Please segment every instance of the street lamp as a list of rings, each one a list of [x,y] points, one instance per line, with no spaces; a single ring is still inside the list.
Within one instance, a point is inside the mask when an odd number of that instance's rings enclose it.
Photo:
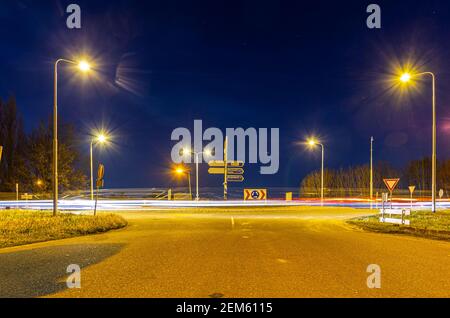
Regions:
[[[41,189],[44,183],[42,180],[43,179],[37,179],[36,182],[37,187],[40,189]]]
[[[205,155],[209,156],[211,155],[211,151],[208,149],[203,150],[205,151],[195,152],[188,148],[183,148],[181,151],[181,155],[193,154],[195,159],[196,169],[196,196],[195,200],[198,201],[199,199],[199,171],[198,167],[199,161],[199,155],[205,154]]]
[[[321,201],[323,201],[324,197],[324,148],[323,144],[319,142],[313,138],[310,138],[307,142],[307,144],[311,147],[313,147],[320,144],[322,152],[321,161]]]
[[[373,198],[373,146],[374,138],[375,137],[371,136],[370,141],[370,181],[369,198],[371,202]]]
[[[94,191],[93,172],[93,145],[96,141],[96,143],[104,144],[108,139],[108,137],[102,133],[103,134],[100,134],[91,140],[90,145],[90,192],[91,200],[94,200]]]
[[[53,120],[53,216],[56,216],[58,211],[58,140],[57,133],[58,131],[57,126],[58,122],[57,111],[58,82],[58,65],[63,62],[70,64],[77,65],[78,69],[83,72],[86,72],[90,70],[90,65],[86,61],[82,61],[76,62],[71,60],[65,59],[58,59],[54,64],[54,97]]]
[[[175,171],[178,175],[186,174],[188,178],[188,182],[189,190],[190,200],[192,200],[192,196],[191,179],[191,172],[188,168],[188,170],[183,169],[182,167],[178,167]]]
[[[418,77],[423,75],[427,75],[431,76],[432,82],[432,212],[436,212],[436,92],[435,77],[434,73],[430,72],[424,72],[412,74],[405,72],[400,77],[400,81],[404,83],[408,83],[413,77]]]

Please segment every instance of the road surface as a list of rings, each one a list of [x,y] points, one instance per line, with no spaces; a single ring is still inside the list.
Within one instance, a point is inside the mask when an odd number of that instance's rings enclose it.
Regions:
[[[133,212],[121,212],[129,221],[128,228],[103,234],[10,248],[0,249],[0,297],[6,297],[386,297],[450,297],[450,243],[405,236],[369,233],[353,228],[345,223],[345,219],[369,213],[369,211],[337,208],[273,207],[247,209],[237,208],[226,210],[212,209],[199,211],[194,209]],[[81,265],[81,289],[67,289],[66,284],[66,267],[71,264]],[[367,266],[375,263],[381,267],[381,289],[367,288]]]

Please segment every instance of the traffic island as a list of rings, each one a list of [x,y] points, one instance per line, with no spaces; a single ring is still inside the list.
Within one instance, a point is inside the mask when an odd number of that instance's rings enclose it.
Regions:
[[[115,229],[119,229],[127,226],[127,221],[120,216],[115,214],[84,215],[62,214],[53,217],[52,212],[36,211],[0,211],[0,248],[15,246],[60,239],[106,232]]]
[[[422,211],[412,212],[409,218],[410,222],[409,226],[398,224],[384,223],[380,222],[380,214],[355,218],[348,220],[347,223],[367,231],[392,234],[403,234],[433,239],[450,241],[450,211],[446,211],[441,211],[434,213],[427,211]]]

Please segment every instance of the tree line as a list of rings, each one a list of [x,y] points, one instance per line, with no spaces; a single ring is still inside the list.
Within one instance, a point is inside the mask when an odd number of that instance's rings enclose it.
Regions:
[[[23,118],[19,112],[14,97],[9,97],[6,101],[0,100],[0,145],[4,147],[0,165],[0,192],[14,192],[18,183],[21,192],[46,193],[51,192],[52,184],[53,126],[51,120],[42,121],[27,134],[24,129]],[[58,165],[59,184],[61,191],[78,189],[87,187],[87,179],[80,164],[87,161],[80,154],[75,136],[75,128],[67,123],[59,126]]]
[[[373,171],[374,195],[376,191],[380,190],[384,192],[387,191],[383,181],[384,178],[401,178],[396,189],[406,189],[410,185],[416,186],[416,191],[426,192],[431,190],[431,160],[428,156],[421,159],[409,161],[404,167],[396,168],[386,162],[379,162],[374,164]],[[324,169],[324,184],[325,192],[333,196],[368,196],[370,183],[370,168],[369,164],[365,164],[336,169]],[[300,193],[304,196],[312,196],[320,193],[321,179],[321,171],[317,170],[308,174],[302,181],[300,187]],[[437,161],[437,189],[443,189],[447,192],[450,190],[450,160]]]

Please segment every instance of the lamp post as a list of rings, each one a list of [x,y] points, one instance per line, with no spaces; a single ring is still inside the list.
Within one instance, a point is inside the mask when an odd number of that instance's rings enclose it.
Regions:
[[[188,180],[189,194],[192,201],[192,196],[191,179],[191,171],[189,170],[185,170],[182,168],[177,168],[175,172],[178,174],[182,174],[186,173],[186,174],[188,178]]]
[[[103,134],[100,134],[91,140],[90,145],[90,195],[92,202],[94,199],[94,195],[93,168],[93,146],[94,142],[100,143],[104,143],[107,141],[107,137]]]
[[[182,155],[191,154],[193,154],[195,159],[196,169],[196,196],[195,200],[197,201],[200,199],[199,196],[199,171],[198,167],[199,163],[199,156],[203,154],[206,154],[208,157],[211,153],[211,151],[207,149],[203,151],[197,152],[189,150],[191,149],[185,148],[183,149],[182,150]]]
[[[321,195],[321,201],[323,201],[324,197],[324,145],[313,138],[308,140],[308,145],[312,147],[316,145],[320,145],[321,147],[321,191],[320,189]]]
[[[424,75],[427,75],[431,76],[432,82],[432,212],[436,212],[436,87],[435,82],[436,82],[434,73],[430,72],[422,72],[410,75],[412,74],[407,73],[403,73],[400,77],[400,81],[406,83],[410,81],[412,77],[416,77]]]
[[[86,72],[90,70],[90,67],[88,63],[84,61],[78,62],[66,59],[58,59],[54,64],[54,94],[53,117],[53,216],[56,216],[58,212],[58,133],[58,128],[57,130],[58,120],[57,112],[58,110],[57,104],[58,90],[58,67],[59,63],[65,63],[77,65],[82,72]]]
[[[373,146],[374,138],[373,135],[370,139],[370,187],[369,196],[371,202],[373,198]]]

